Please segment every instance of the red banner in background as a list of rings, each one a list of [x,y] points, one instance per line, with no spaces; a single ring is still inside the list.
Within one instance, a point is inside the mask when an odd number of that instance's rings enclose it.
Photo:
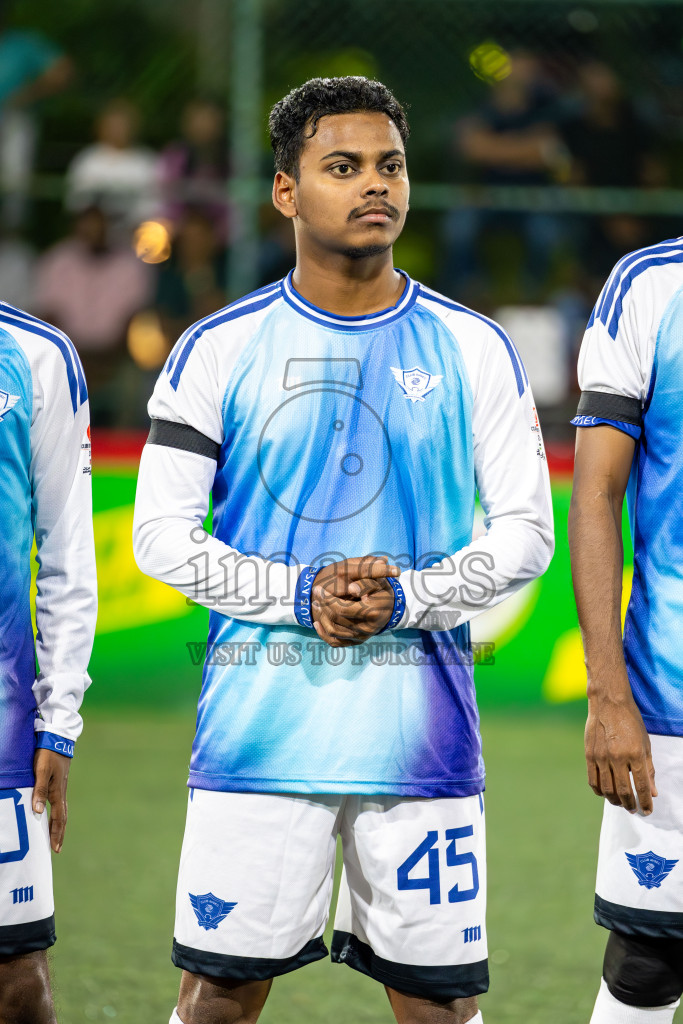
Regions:
[[[116,431],[94,428],[92,432],[92,454],[94,462],[138,464],[148,431],[135,430],[125,431]],[[565,442],[546,443],[546,451],[549,469],[553,476],[564,476],[573,474],[574,448],[573,444]]]

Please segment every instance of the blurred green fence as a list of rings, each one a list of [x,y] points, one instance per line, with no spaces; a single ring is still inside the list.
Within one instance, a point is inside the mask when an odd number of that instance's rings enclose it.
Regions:
[[[239,292],[250,284],[255,272],[254,244],[259,231],[258,206],[268,203],[270,164],[265,127],[267,109],[283,93],[312,75],[367,74],[383,79],[409,107],[413,130],[410,153],[415,224],[422,236],[433,239],[436,215],[465,202],[500,210],[545,208],[584,212],[625,212],[677,216],[683,209],[683,13],[680,0],[646,0],[641,3],[601,0],[397,0],[384,9],[356,0],[199,0],[112,0],[104,6],[96,0],[68,0],[57,6],[39,0],[24,0],[8,6],[9,25],[41,31],[69,53],[78,71],[74,87],[43,105],[40,151],[32,191],[42,200],[31,232],[39,243],[46,243],[63,227],[59,215],[63,172],[72,156],[88,141],[93,116],[105,101],[121,94],[137,102],[145,118],[145,139],[154,147],[177,135],[179,112],[189,96],[209,93],[224,100],[230,113],[232,178],[226,189],[239,211],[233,226],[241,249],[232,261],[232,292]],[[504,65],[506,51],[523,45],[541,58],[546,75],[561,89],[570,90],[577,63],[589,56],[604,60],[618,73],[638,107],[665,140],[670,171],[666,190],[566,189],[476,188],[467,185],[467,170],[455,157],[452,144],[454,121],[479,106]]]

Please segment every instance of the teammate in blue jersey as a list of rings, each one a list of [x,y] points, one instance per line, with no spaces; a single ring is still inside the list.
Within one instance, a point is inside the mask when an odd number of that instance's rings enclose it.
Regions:
[[[276,167],[272,200],[296,230],[297,260],[293,273],[196,324],[180,338],[160,376],[149,406],[153,426],[140,465],[133,541],[140,568],[211,608],[209,635],[190,771],[188,813],[179,874],[173,960],[183,971],[174,1023],[256,1021],[274,978],[323,957],[337,835],[344,847],[344,870],[331,957],[385,984],[397,1021],[481,1022],[476,998],[488,985],[485,919],[484,777],[469,641],[469,620],[545,570],[554,547],[548,473],[527,377],[512,342],[497,324],[425,288],[392,266],[392,249],[408,210],[405,112],[383,85],[358,77],[309,81],[276,104],[269,120]],[[486,535],[472,541],[476,490],[486,514]],[[212,497],[213,533],[202,527]]]
[[[618,263],[600,295],[585,336],[579,362],[579,379],[582,392],[577,417],[576,467],[570,526],[574,582],[588,673],[589,711],[585,737],[589,784],[606,801],[600,842],[594,919],[610,931],[592,1024],[671,1024],[683,990],[683,652],[679,632],[683,626],[683,445],[683,239],[675,239],[629,254]],[[623,557],[621,524],[624,494],[627,500],[634,554],[633,582],[622,639],[621,612]]]
[[[80,361],[69,339],[58,330],[15,308],[0,302],[0,465],[3,471],[0,498],[2,577],[0,592],[0,975],[0,1021],[54,1024],[55,1019],[45,950],[56,941],[50,851],[60,852],[66,825],[66,794],[69,765],[82,725],[79,709],[88,680],[87,670],[96,619],[96,590],[91,498],[89,417],[86,388]],[[30,605],[31,549],[35,538],[38,563],[35,605],[37,633],[35,647]],[[49,825],[44,808],[50,802]]]

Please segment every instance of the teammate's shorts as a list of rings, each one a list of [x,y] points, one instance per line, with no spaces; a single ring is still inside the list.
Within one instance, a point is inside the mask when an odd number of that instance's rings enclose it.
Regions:
[[[0,956],[17,955],[45,949],[53,945],[55,938],[54,909],[51,860],[47,811],[38,817],[32,810],[32,787],[0,791]]]
[[[228,793],[195,789],[191,790],[178,881],[173,963],[190,972],[242,981],[270,979],[327,956],[323,938],[332,894],[337,834],[342,836],[344,867],[332,946],[332,957],[392,988],[439,1002],[468,997],[487,991],[485,817],[482,797],[423,799],[380,797]]]
[[[683,938],[683,738],[650,735],[658,792],[651,815],[645,816],[639,811],[634,814],[605,802],[600,842],[595,904],[595,920],[606,928],[627,934],[654,937]]]

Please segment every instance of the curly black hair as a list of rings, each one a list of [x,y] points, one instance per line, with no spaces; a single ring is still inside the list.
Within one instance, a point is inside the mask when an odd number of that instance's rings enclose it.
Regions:
[[[298,181],[300,156],[306,139],[315,136],[320,118],[327,115],[361,112],[376,112],[386,114],[394,123],[404,144],[409,136],[410,130],[404,109],[389,90],[380,82],[361,76],[346,76],[333,78],[314,78],[293,90],[275,104],[271,110],[269,120],[270,141],[274,152],[275,170],[291,175]]]

